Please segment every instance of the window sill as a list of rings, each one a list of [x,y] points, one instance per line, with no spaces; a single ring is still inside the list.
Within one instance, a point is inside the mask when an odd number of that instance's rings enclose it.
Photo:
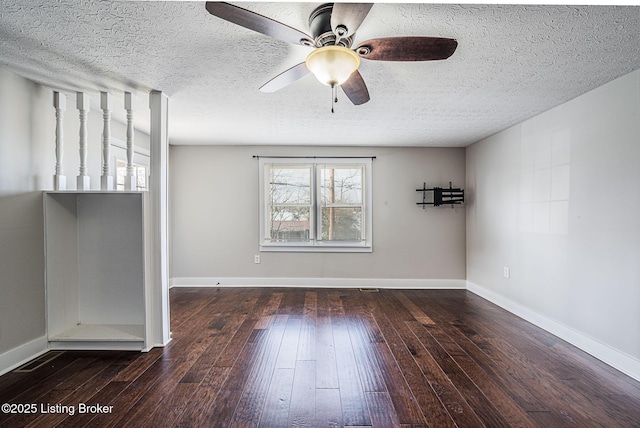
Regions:
[[[308,245],[260,245],[259,252],[320,252],[327,253],[325,252],[342,253],[372,253],[372,246],[334,246],[324,245],[320,246],[318,245],[314,246]]]

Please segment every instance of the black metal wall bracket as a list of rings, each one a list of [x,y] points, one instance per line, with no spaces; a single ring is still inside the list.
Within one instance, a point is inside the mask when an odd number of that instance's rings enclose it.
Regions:
[[[439,187],[427,188],[425,182],[422,189],[416,189],[417,192],[422,192],[423,196],[422,202],[418,202],[417,205],[422,205],[423,209],[428,205],[438,206],[445,205],[451,205],[452,209],[456,205],[464,203],[464,190],[459,188],[453,188],[451,182],[449,182],[449,188],[443,188]],[[427,195],[429,192],[433,192],[433,202],[427,202]]]

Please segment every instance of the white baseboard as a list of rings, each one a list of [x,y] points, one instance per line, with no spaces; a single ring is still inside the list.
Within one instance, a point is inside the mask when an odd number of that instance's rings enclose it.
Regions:
[[[14,369],[43,354],[48,351],[48,342],[46,336],[42,336],[10,350],[0,355],[0,376]]]
[[[640,382],[640,360],[628,355],[565,325],[546,317],[492,291],[471,282],[467,280],[467,290],[491,302],[558,337],[568,342]]]
[[[178,277],[170,279],[170,287],[214,287],[218,286],[259,287],[302,287],[325,288],[386,288],[419,289],[466,289],[466,280],[446,279],[398,279],[376,278],[367,279],[361,278],[268,278],[246,277],[208,278]]]

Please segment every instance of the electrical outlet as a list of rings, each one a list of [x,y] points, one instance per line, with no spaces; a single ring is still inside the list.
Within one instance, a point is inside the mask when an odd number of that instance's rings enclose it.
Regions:
[[[508,267],[503,267],[503,276],[506,278],[510,278],[510,268]]]
[[[256,264],[260,264],[261,262],[261,256],[259,255],[255,255],[254,258],[254,263]]]

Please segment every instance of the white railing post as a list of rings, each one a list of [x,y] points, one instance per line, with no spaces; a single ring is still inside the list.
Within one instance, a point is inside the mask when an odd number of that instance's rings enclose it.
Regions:
[[[55,166],[54,185],[54,190],[66,190],[66,177],[64,176],[63,159],[64,152],[63,141],[63,122],[64,112],[66,109],[66,96],[63,94],[58,92],[54,92],[54,107],[56,111],[56,126],[55,149],[56,162]]]
[[[85,191],[90,190],[90,177],[87,173],[87,124],[88,114],[90,110],[90,99],[87,93],[77,92],[77,108],[79,112],[80,127],[79,128],[79,159],[80,163],[79,168],[79,174],[77,177],[77,190],[81,190]]]
[[[111,168],[111,157],[110,153],[111,139],[111,111],[109,106],[111,97],[109,93],[105,92],[101,92],[101,108],[103,111],[103,124],[102,147],[102,165],[101,186],[101,190],[114,190],[114,180],[110,170]]]
[[[124,104],[126,112],[127,125],[126,138],[126,150],[127,160],[125,182],[125,190],[130,191],[137,190],[137,181],[135,171],[133,166],[134,146],[134,133],[133,120],[132,97],[131,93],[125,91],[124,98]]]

